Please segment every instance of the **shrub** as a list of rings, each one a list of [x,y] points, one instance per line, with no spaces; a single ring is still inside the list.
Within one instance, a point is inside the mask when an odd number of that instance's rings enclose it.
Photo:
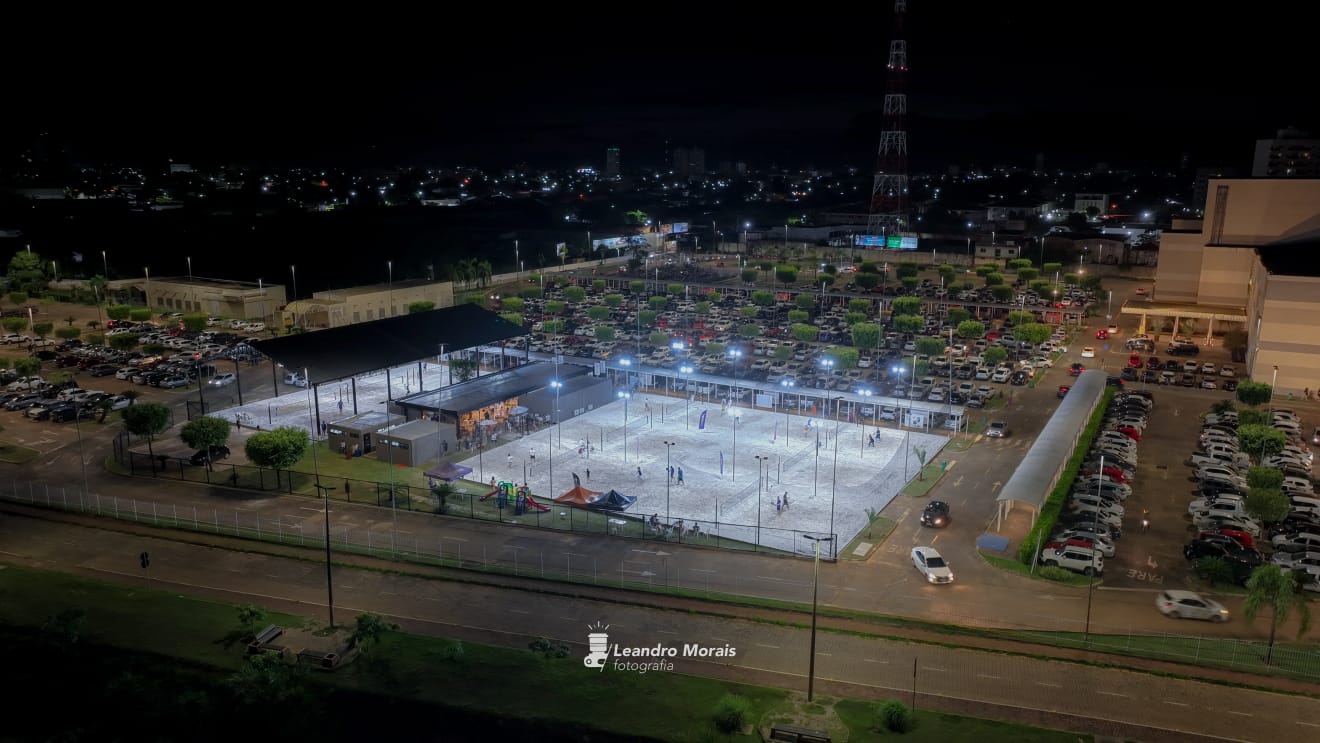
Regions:
[[[730,694],[724,696],[720,701],[715,710],[713,720],[716,729],[727,735],[737,733],[744,727],[747,714],[750,708],[750,700],[743,696]]]
[[[1070,582],[1074,574],[1067,570],[1056,566],[1044,566],[1039,568],[1037,572],[1039,576],[1048,580],[1063,582]]]
[[[1232,568],[1224,558],[1210,556],[1197,559],[1193,563],[1194,572],[1200,578],[1214,584],[1228,585],[1234,583],[1234,573]]]
[[[890,700],[878,705],[876,709],[876,728],[896,733],[904,733],[912,728],[912,712],[905,704],[896,700]]]

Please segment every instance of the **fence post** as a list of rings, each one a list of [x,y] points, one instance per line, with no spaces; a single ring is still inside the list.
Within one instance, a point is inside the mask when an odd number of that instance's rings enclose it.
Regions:
[[[138,510],[136,499],[132,499],[133,509],[133,521],[138,522],[139,521]]]
[[[261,537],[260,520],[260,514],[259,511],[256,515],[256,529],[257,539],[261,541],[262,535]]]

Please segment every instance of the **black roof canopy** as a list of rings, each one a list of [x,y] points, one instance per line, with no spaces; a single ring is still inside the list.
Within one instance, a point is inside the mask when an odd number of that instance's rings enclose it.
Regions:
[[[438,355],[442,344],[446,353],[498,342],[525,335],[527,331],[494,313],[472,304],[462,304],[456,306],[344,326],[325,330],[250,341],[250,345],[291,370],[307,369],[310,384],[317,384],[351,377],[371,371],[398,366]]]

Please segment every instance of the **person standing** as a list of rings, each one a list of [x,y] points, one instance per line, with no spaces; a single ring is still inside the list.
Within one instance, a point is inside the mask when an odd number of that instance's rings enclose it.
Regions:
[[[786,511],[789,506],[789,502],[788,491],[785,491],[782,497],[783,507]]]
[[[684,484],[684,476],[682,468],[678,466],[677,471],[677,484],[681,486]]]
[[[535,447],[529,447],[528,454],[530,459],[533,464],[536,458]]]
[[[637,477],[639,481],[643,479],[643,474],[642,469],[639,465],[637,468]]]
[[[351,492],[351,486],[349,480],[345,479],[344,484],[344,488],[346,499],[349,499]]]
[[[586,478],[589,482],[590,478],[590,471],[589,467],[585,469]]]
[[[511,470],[513,461],[511,452],[510,453],[506,455],[506,461],[509,468],[510,468]]]

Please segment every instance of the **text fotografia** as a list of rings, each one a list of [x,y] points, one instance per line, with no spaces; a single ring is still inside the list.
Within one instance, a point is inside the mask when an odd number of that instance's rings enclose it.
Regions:
[[[651,646],[632,647],[615,645],[610,646],[611,665],[615,670],[645,673],[649,671],[674,671],[673,661],[678,658],[699,659],[736,657],[737,649],[727,644],[718,647],[704,646],[692,643],[677,647],[658,644]]]

